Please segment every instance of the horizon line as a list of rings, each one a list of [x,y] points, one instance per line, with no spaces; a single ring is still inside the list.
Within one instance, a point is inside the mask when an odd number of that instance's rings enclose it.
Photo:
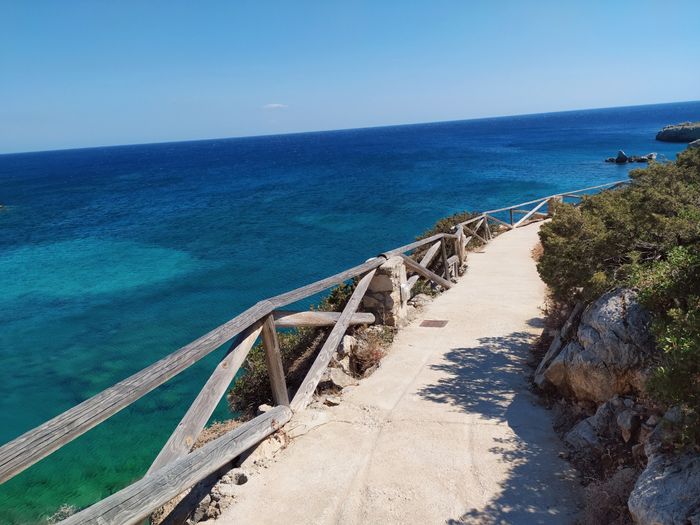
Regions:
[[[319,129],[303,131],[295,131],[279,133],[265,133],[250,135],[238,135],[223,137],[216,137],[158,141],[152,142],[141,142],[122,144],[112,144],[92,146],[84,146],[50,149],[25,150],[21,151],[0,152],[0,157],[14,155],[34,154],[99,149],[150,146],[170,144],[189,143],[274,137],[322,133],[355,131],[386,128],[415,126],[433,124],[439,124],[521,117],[590,111],[641,107],[693,103],[700,103],[700,99],[682,101],[650,103],[618,106],[610,106],[591,108],[581,108],[530,113],[521,113],[480,117],[462,118],[446,120],[414,122],[345,128]]]

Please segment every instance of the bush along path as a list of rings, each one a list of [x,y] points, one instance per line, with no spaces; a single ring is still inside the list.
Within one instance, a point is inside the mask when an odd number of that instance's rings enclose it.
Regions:
[[[677,161],[631,172],[631,185],[585,197],[579,207],[559,205],[551,222],[543,225],[540,232],[542,251],[537,268],[551,295],[550,312],[558,329],[543,336],[551,340],[534,373],[534,383],[548,396],[558,412],[557,425],[570,449],[570,459],[583,471],[589,503],[584,523],[632,523],[662,525],[700,523],[700,149],[692,147],[679,155]]]

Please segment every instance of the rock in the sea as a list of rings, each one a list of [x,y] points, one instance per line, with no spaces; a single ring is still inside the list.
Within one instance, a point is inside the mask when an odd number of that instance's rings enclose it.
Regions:
[[[689,143],[688,148],[700,148],[700,139],[696,140],[695,140]]]
[[[670,142],[683,142],[688,143],[700,139],[700,122],[686,122],[679,124],[666,126],[656,134],[656,140]]]
[[[700,524],[700,454],[690,451],[681,454],[671,453],[657,453],[650,456],[646,468],[639,477],[628,500],[628,507],[636,525],[675,525]]]
[[[566,345],[544,372],[545,379],[565,394],[572,395],[578,399],[602,403],[617,394],[623,394],[640,390],[646,377],[646,369],[654,353],[654,344],[649,329],[650,315],[637,301],[636,293],[629,289],[618,289],[604,295],[588,306],[582,315],[577,334],[577,338]]]
[[[657,156],[655,152],[644,155],[639,156],[635,155],[631,156],[627,156],[624,151],[620,150],[616,157],[610,157],[604,160],[606,161],[604,162],[621,164],[638,162],[636,163],[647,163],[656,160]]]

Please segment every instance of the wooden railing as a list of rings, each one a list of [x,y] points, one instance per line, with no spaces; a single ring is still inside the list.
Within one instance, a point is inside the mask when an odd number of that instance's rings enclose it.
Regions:
[[[376,270],[392,256],[401,256],[410,276],[402,291],[407,297],[421,276],[448,290],[457,276],[455,268],[465,260],[468,246],[475,238],[487,244],[494,235],[547,217],[552,211],[552,203],[574,198],[578,202],[586,192],[623,185],[629,181],[618,181],[584,189],[553,195],[503,208],[487,211],[456,226],[453,233],[438,234],[388,251],[352,268],[283,294],[260,301],[234,318],[155,363],[0,447],[0,483],[8,480],[142,397],[229,341],[233,342],[143,478],[118,492],[64,520],[64,524],[112,523],[119,524],[138,523],[171,499],[222,467],[288,422],[294,413],[304,409],[310,401],[324,372],[349,325],[374,323],[373,314],[357,312]],[[192,452],[193,445],[259,337],[262,338],[275,407]],[[290,401],[280,354],[277,328],[333,326],[301,385]],[[280,309],[354,278],[359,279],[343,312],[287,311]],[[405,254],[427,246],[419,262]],[[438,255],[441,261],[442,276],[429,268]],[[452,243],[454,255],[448,257],[447,243]]]

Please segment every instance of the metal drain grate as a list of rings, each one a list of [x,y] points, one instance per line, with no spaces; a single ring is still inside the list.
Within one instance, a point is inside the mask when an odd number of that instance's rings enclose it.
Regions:
[[[449,322],[446,320],[425,320],[421,322],[420,326],[422,327],[441,328],[445,326]]]

